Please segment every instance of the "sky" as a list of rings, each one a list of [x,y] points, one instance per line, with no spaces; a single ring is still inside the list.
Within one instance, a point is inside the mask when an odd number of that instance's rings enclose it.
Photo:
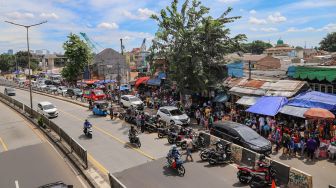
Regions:
[[[120,41],[122,37],[127,51],[140,46],[145,37],[147,41],[147,47],[149,47],[157,29],[157,23],[148,17],[153,14],[158,14],[161,10],[171,3],[171,0],[0,0],[0,54],[11,48],[15,51],[26,50],[26,32],[25,28],[9,24],[3,21],[10,21],[22,24],[34,24],[45,20],[49,22],[39,26],[33,27],[29,30],[30,50],[42,50],[47,49],[51,52],[63,52],[62,45],[71,32],[77,34],[84,31],[96,47],[98,52],[105,48],[112,48],[120,52]],[[248,41],[261,40],[275,44],[280,37],[286,43],[293,46],[311,47],[316,46],[329,32],[336,32],[336,0],[201,0],[203,5],[210,8],[210,16],[219,17],[229,6],[234,9],[229,16],[241,16],[242,18],[228,25],[232,36],[242,33],[248,37]],[[185,0],[180,0],[181,5]]]

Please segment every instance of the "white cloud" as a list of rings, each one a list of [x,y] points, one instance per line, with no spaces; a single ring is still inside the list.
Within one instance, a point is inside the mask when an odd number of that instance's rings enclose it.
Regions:
[[[257,12],[257,11],[253,9],[248,12],[251,14],[256,14]]]
[[[16,20],[19,19],[26,19],[33,18],[35,17],[33,13],[27,12],[23,13],[15,11],[16,12],[7,13],[7,18]]]
[[[328,24],[322,28],[321,28],[316,31],[320,31],[335,32],[336,30],[336,23],[331,23],[329,24]]]
[[[55,13],[42,13],[41,12],[40,17],[48,19],[57,19],[60,17]]]
[[[240,12],[244,12],[246,10],[243,9],[239,9]]]
[[[268,16],[268,20],[272,23],[279,23],[284,22],[288,19],[286,17],[282,16],[280,12],[276,12],[273,14]]]
[[[276,28],[271,27],[269,28],[262,28],[259,30],[266,32],[275,32],[279,30]]]
[[[259,19],[255,17],[250,17],[249,19],[249,23],[252,24],[262,25],[263,24],[267,24],[267,21],[264,19]]]
[[[147,8],[140,8],[138,9],[136,14],[134,14],[128,11],[125,11],[123,12],[124,16],[125,16],[131,19],[138,20],[146,20],[152,15],[157,13]]]
[[[97,26],[98,28],[109,29],[118,29],[119,27],[116,23],[112,22],[112,23],[103,22],[101,23]]]
[[[231,2],[231,4],[234,3],[241,1],[239,0],[218,0],[218,2],[230,4]]]
[[[250,28],[250,30],[254,32],[258,31],[258,29],[256,28]]]
[[[316,29],[312,27],[308,27],[300,29],[293,27],[290,28],[286,31],[289,32],[311,32],[316,31]]]

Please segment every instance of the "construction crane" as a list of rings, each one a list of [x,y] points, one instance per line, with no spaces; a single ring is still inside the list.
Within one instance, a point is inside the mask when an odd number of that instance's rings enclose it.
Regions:
[[[85,40],[91,49],[96,51],[97,52],[98,50],[96,46],[97,45],[102,48],[104,49],[104,47],[103,47],[96,42],[95,42],[88,37],[86,33],[80,32],[80,34]]]

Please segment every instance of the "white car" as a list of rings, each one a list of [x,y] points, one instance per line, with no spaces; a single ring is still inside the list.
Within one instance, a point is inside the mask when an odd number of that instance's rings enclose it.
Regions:
[[[138,109],[142,110],[144,108],[144,104],[140,99],[135,96],[131,95],[122,95],[120,101],[122,106],[125,107],[136,107]]]
[[[37,87],[37,89],[42,91],[46,89],[47,85],[43,84],[39,84]]]
[[[164,121],[168,124],[175,125],[181,125],[186,126],[190,124],[190,119],[186,114],[182,112],[177,108],[173,106],[163,106],[165,107],[160,107],[157,113],[157,117],[162,118],[160,119]]]
[[[67,91],[67,87],[65,86],[59,86],[57,89],[57,93],[61,95],[65,95]]]
[[[56,107],[52,103],[48,102],[39,102],[37,106],[37,111],[45,116],[49,118],[58,117],[58,111]]]
[[[46,87],[46,91],[50,93],[56,92],[57,90],[56,86],[52,85],[47,85]]]

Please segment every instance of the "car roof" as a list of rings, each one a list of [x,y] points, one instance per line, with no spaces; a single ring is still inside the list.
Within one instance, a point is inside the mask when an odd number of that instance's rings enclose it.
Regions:
[[[133,95],[122,95],[122,97],[136,97]]]
[[[242,124],[230,121],[225,121],[221,122],[216,122],[212,125],[215,127],[227,128],[236,129],[238,127],[243,126]]]
[[[41,106],[53,104],[47,101],[42,101],[44,102],[39,102],[39,104],[43,105]]]
[[[173,106],[162,106],[164,107],[160,107],[160,109],[165,109],[171,111],[169,110],[174,110],[179,109],[177,107]]]

